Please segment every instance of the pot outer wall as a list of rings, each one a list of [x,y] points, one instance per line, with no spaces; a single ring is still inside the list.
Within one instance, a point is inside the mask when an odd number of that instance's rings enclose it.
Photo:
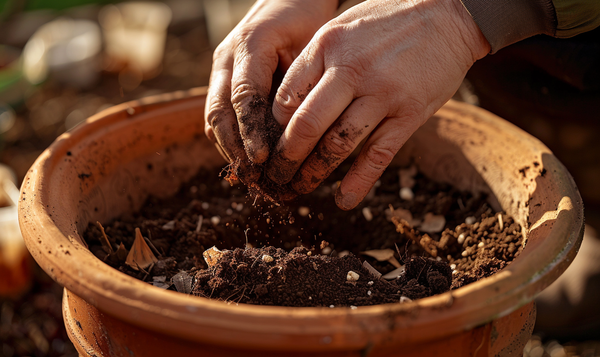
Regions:
[[[204,138],[202,118],[206,89],[201,88],[123,104],[96,115],[73,131],[60,137],[35,163],[25,179],[19,205],[19,218],[24,238],[32,255],[47,273],[66,288],[63,313],[70,336],[82,355],[128,356],[165,355],[341,355],[450,355],[505,356],[519,355],[531,332],[535,315],[532,299],[563,272],[576,254],[583,232],[583,206],[574,182],[562,165],[541,142],[506,122],[480,109],[450,101],[408,141],[394,161],[399,164],[416,163],[424,175],[453,184],[460,189],[491,194],[491,204],[513,216],[527,234],[527,246],[521,255],[500,273],[451,292],[405,304],[391,304],[349,309],[267,307],[246,305],[235,306],[159,289],[125,275],[106,265],[89,252],[81,236],[89,222],[106,222],[122,214],[138,210],[149,194],[165,197],[175,192],[180,184],[194,175],[199,165],[221,168],[224,163],[213,146]]]
[[[338,350],[313,352],[288,350],[276,351],[252,350],[227,346],[217,346],[210,344],[195,343],[175,337],[166,338],[163,334],[126,323],[102,312],[65,288],[63,298],[63,315],[68,336],[75,346],[80,356],[92,357],[97,356],[189,356],[196,355],[209,357],[226,356],[263,357],[274,356],[321,356],[325,357],[360,356],[395,356],[416,357],[429,356],[452,357],[475,356],[496,356],[500,357],[521,356],[525,345],[530,338],[535,324],[536,312],[534,301],[503,317],[481,326],[450,336],[424,344],[410,344],[388,348],[374,348],[370,346],[359,350]]]

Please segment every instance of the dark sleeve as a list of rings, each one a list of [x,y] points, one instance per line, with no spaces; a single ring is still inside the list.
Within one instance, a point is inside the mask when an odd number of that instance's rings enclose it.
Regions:
[[[491,46],[491,54],[506,46],[537,34],[544,34],[555,36],[557,25],[555,8],[552,0],[460,0],[477,24]]]
[[[557,22],[556,37],[561,38],[566,38],[574,36],[584,32],[590,31],[600,26],[600,1],[596,0],[553,0],[556,11]]]
[[[544,34],[559,38],[568,38],[594,29],[600,26],[600,0],[460,0],[477,24],[490,44],[493,53],[506,46],[537,34]]]

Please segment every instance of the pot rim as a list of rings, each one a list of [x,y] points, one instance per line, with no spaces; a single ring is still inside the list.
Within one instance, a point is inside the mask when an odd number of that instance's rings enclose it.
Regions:
[[[221,302],[160,289],[121,273],[98,260],[71,237],[65,236],[54,223],[48,208],[48,199],[44,192],[45,187],[52,187],[51,174],[58,157],[62,157],[84,137],[97,130],[137,119],[142,121],[145,116],[137,114],[155,110],[169,111],[176,107],[202,110],[207,89],[203,87],[174,93],[159,95],[117,105],[93,116],[70,132],[63,134],[38,158],[25,177],[19,202],[19,222],[28,248],[38,263],[54,280],[102,311],[136,325],[187,339],[232,345],[230,333],[234,332],[238,339],[232,343],[277,348],[283,343],[295,343],[298,349],[312,349],[316,343],[324,348],[347,347],[363,347],[371,343],[384,343],[390,339],[414,341],[449,335],[483,324],[505,315],[528,303],[563,272],[577,253],[583,234],[583,205],[575,184],[567,171],[543,144],[516,127],[479,108],[451,101],[439,111],[457,111],[478,116],[482,122],[491,122],[514,135],[526,137],[548,154],[549,176],[561,182],[559,195],[570,198],[571,208],[558,215],[543,244],[535,247],[535,254],[528,254],[528,259],[517,259],[501,272],[453,291],[409,303],[366,306],[357,309],[335,308],[260,306],[242,304],[234,306]],[[70,249],[71,260],[47,251],[59,246]],[[199,326],[208,327],[201,336],[193,330]],[[134,116],[124,115],[133,109],[137,112]],[[284,339],[273,334],[287,334]]]

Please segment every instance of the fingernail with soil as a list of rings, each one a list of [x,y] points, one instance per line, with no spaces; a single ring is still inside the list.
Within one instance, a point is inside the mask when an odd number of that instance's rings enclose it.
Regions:
[[[335,196],[336,204],[338,207],[344,210],[349,210],[355,208],[358,203],[358,197],[356,193],[352,192],[348,192],[344,194],[342,194],[340,189],[338,187],[338,189]]]
[[[260,164],[264,163],[267,159],[269,155],[269,149],[267,145],[253,145],[253,141],[245,141],[245,150],[247,154],[250,161],[255,164]]]

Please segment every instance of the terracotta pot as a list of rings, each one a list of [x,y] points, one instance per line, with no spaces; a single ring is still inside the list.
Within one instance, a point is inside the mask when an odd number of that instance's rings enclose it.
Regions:
[[[34,164],[24,181],[19,210],[21,228],[30,252],[49,275],[65,287],[63,306],[66,325],[71,338],[82,355],[141,356],[153,355],[254,356],[296,355],[351,356],[426,355],[465,356],[519,355],[533,328],[536,312],[531,300],[563,272],[576,254],[583,232],[583,206],[575,184],[563,166],[541,142],[512,125],[481,109],[450,101],[413,136],[396,159],[400,164],[413,157],[426,175],[475,192],[486,192],[495,195],[494,205],[514,216],[527,233],[527,245],[522,254],[507,268],[494,276],[450,292],[410,303],[361,307],[355,310],[344,308],[293,308],[227,304],[160,289],[132,278],[104,264],[87,249],[80,235],[90,221],[106,222],[124,213],[137,210],[149,194],[169,196],[200,167],[220,167],[225,164],[215,149],[204,137],[202,118],[206,90],[201,88],[126,103],[104,111],[69,133],[62,135]]]

